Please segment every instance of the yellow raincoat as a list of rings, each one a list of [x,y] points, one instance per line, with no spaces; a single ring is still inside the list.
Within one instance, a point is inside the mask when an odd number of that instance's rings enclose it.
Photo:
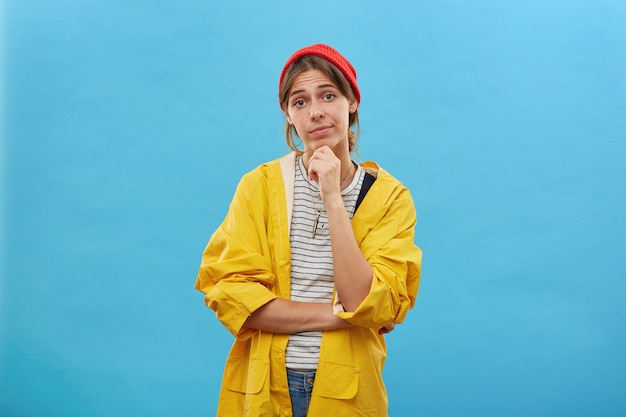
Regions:
[[[225,327],[236,337],[225,367],[217,413],[217,417],[262,416],[291,416],[291,405],[286,376],[285,351],[289,335],[270,333],[244,327],[245,321],[255,310],[277,297],[290,299],[290,251],[289,234],[293,197],[295,153],[262,165],[245,175],[239,183],[226,218],[211,238],[204,252],[195,287],[206,294],[205,301]],[[339,311],[336,315],[359,327],[323,332],[320,356],[308,417],[346,416],[380,417],[388,415],[388,400],[381,374],[386,356],[385,338],[377,333],[380,328],[389,324],[402,322],[415,301],[420,277],[421,251],[414,243],[415,211],[412,199],[407,188],[371,161],[361,165],[377,178],[352,219],[354,234],[364,256],[373,268],[374,274],[369,294],[354,312]]]

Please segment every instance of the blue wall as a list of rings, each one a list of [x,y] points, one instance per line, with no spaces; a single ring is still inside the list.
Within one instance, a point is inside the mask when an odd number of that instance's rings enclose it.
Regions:
[[[321,1],[304,4],[284,1],[246,2],[102,0],[8,0],[4,3],[2,190],[3,243],[0,306],[0,416],[213,416],[224,360],[232,340],[192,287],[205,243],[223,217],[240,175],[258,164],[287,153],[276,95],[277,80],[284,61],[296,48],[323,41],[341,50],[356,66],[362,93],[360,158],[376,160],[411,188],[418,210],[417,242],[424,251],[423,277],[417,304],[405,323],[389,335],[389,360],[385,372],[392,416],[619,416],[626,414],[625,248],[626,204],[626,3],[618,0],[564,1]]]

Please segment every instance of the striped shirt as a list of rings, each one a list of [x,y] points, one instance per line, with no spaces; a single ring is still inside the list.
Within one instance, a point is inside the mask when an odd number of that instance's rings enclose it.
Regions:
[[[332,251],[327,217],[317,184],[308,179],[301,155],[296,164],[294,191],[294,201],[290,234],[291,254],[291,300],[305,302],[331,302],[334,286]],[[287,368],[299,370],[313,370],[317,368],[322,335],[322,331],[291,333],[286,351],[286,362]],[[350,220],[353,216],[365,173],[361,167],[357,165],[357,171],[352,182],[341,192]]]

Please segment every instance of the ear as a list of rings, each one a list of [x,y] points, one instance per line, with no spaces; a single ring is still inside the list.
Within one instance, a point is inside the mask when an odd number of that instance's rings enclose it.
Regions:
[[[288,124],[293,125],[293,119],[292,121],[290,116],[289,118],[289,111],[285,110],[282,111],[285,113],[285,118],[287,119],[287,123],[290,123]]]
[[[358,108],[358,102],[354,101],[353,101],[349,103],[349,113],[355,113]]]

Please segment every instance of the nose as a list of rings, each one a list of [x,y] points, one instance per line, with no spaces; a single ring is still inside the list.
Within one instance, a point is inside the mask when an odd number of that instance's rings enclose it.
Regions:
[[[322,109],[319,105],[313,104],[311,104],[310,109],[310,117],[313,121],[314,120],[324,117],[324,113]]]

